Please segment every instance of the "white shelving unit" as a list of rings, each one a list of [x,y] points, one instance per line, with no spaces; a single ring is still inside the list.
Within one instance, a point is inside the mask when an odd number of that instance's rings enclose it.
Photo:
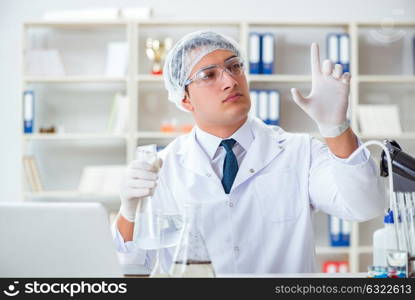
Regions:
[[[89,96],[82,97],[82,88],[97,85],[96,91],[105,90],[96,98],[105,98],[122,89],[131,100],[129,109],[130,128],[122,134],[112,134],[95,128],[56,134],[22,134],[23,153],[42,151],[44,157],[52,156],[55,162],[59,160],[53,156],[64,151],[56,145],[62,143],[72,156],[67,159],[85,158],[83,163],[108,163],[126,163],[131,160],[137,145],[153,142],[167,144],[182,133],[166,133],[158,130],[165,115],[189,122],[190,116],[179,111],[168,100],[161,76],[149,75],[151,64],[145,56],[145,41],[146,37],[163,38],[169,36],[175,41],[188,32],[206,28],[216,30],[238,40],[245,54],[248,53],[248,36],[251,31],[267,31],[277,35],[275,75],[246,75],[250,88],[271,88],[280,90],[282,98],[281,105],[281,125],[285,130],[308,132],[318,137],[317,129],[314,124],[290,99],[289,88],[298,87],[305,93],[309,90],[311,81],[309,55],[309,44],[313,41],[319,42],[321,58],[325,58],[325,41],[327,33],[344,32],[350,34],[351,66],[351,78],[350,117],[353,130],[363,139],[383,139],[382,133],[374,136],[360,135],[357,117],[357,106],[365,101],[364,86],[382,87],[399,85],[410,86],[415,83],[415,75],[407,71],[377,72],[376,59],[379,64],[385,60],[397,58],[392,51],[387,57],[388,49],[381,45],[378,57],[371,52],[376,52],[376,46],[367,41],[368,30],[380,27],[380,23],[302,23],[253,21],[227,22],[211,20],[178,22],[174,21],[154,20],[139,22],[70,23],[60,22],[28,22],[23,25],[23,38],[22,59],[23,63],[29,50],[39,45],[35,39],[42,39],[41,48],[56,47],[65,54],[63,60],[70,71],[67,76],[59,77],[28,76],[23,67],[22,92],[29,87],[35,90],[62,89],[66,94],[67,86],[76,89],[82,100],[73,99],[74,107],[85,105],[89,109],[84,115],[89,116],[106,113],[97,100],[96,109],[88,107]],[[328,232],[315,231],[318,237],[316,251],[319,263],[330,258],[348,260],[351,272],[364,272],[371,259],[371,233],[382,224],[379,218],[373,221],[357,224],[352,224],[351,247],[328,247]],[[75,189],[77,171],[72,166],[79,167],[82,163],[77,164],[67,161],[61,172],[70,174],[63,177],[65,182],[71,174],[72,185],[68,189],[56,183],[44,192],[34,193],[22,190],[22,197],[29,200],[58,201],[92,199],[97,201],[118,200],[118,195],[82,194]],[[115,39],[123,39],[128,43],[129,53],[128,72],[124,77],[110,77],[102,75],[104,44]],[[415,150],[415,127],[411,127],[410,120],[408,116],[404,121],[410,129],[401,135],[391,137],[403,142]],[[60,174],[49,166],[41,170],[42,177],[52,180]],[[396,27],[414,33],[415,23],[396,23]],[[327,230],[326,216],[322,214],[316,217],[317,225]],[[89,51],[96,33],[99,37],[96,44],[101,48],[95,49],[98,55],[91,55]],[[52,100],[56,111],[69,103],[61,98]],[[36,98],[38,107],[42,105],[43,100],[49,99],[46,94]],[[96,147],[88,157],[84,153],[88,147]],[[95,69],[86,69],[81,68],[93,63]],[[75,62],[74,56],[85,60]],[[23,133],[23,119],[19,124]],[[365,52],[368,47],[372,56]],[[108,98],[102,106],[108,105]],[[54,146],[48,151],[48,145]],[[91,119],[87,125],[94,123]],[[53,174],[48,176],[51,169]]]

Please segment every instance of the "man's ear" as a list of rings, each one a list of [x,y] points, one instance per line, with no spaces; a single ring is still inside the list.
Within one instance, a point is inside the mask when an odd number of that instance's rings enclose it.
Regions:
[[[190,99],[188,93],[186,92],[184,97],[181,102],[182,106],[187,110],[192,112],[194,109],[194,108],[191,102],[190,103]]]

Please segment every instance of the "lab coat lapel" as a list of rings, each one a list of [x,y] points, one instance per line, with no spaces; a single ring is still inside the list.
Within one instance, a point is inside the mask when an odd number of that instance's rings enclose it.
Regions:
[[[220,185],[221,182],[217,175],[214,171],[211,165],[210,160],[208,156],[202,149],[196,140],[195,133],[195,127],[193,129],[186,138],[186,141],[183,143],[182,148],[179,152],[180,157],[179,159],[184,168],[192,172],[205,177],[207,176],[216,178]]]
[[[255,137],[247,152],[247,153],[240,166],[236,177],[232,187],[232,190],[236,188],[252,176],[253,176],[266,166],[280,153],[285,149],[281,143],[284,141],[283,135],[279,132],[272,129],[264,124],[258,119],[252,119],[252,129]]]

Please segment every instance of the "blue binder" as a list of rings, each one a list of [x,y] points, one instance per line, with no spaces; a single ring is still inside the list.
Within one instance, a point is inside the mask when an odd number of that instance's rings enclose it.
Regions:
[[[343,68],[343,72],[350,72],[350,48],[349,35],[347,34],[339,34],[339,62],[342,66]]]
[[[334,247],[345,247],[350,246],[350,223],[333,216],[329,216],[329,233],[330,245]]]
[[[331,60],[335,64],[341,64],[343,68],[343,72],[350,72],[350,50],[349,35],[344,33],[339,34],[337,33],[330,33],[327,37],[327,59]]]
[[[23,105],[24,133],[27,134],[33,133],[34,123],[34,92],[30,90],[28,90],[24,92],[23,97]]]
[[[252,32],[249,36],[249,62],[250,74],[260,74],[260,65],[261,45],[261,37],[259,33]]]
[[[266,90],[259,90],[258,93],[258,116],[262,121],[263,119],[264,123],[268,124],[269,103],[268,98],[268,91]]]
[[[334,63],[334,64],[339,63],[339,43],[338,34],[334,33],[331,33],[327,35],[327,41],[326,45],[327,49],[327,59],[328,59]]]
[[[341,224],[342,232],[342,242],[343,246],[350,246],[350,239],[351,225],[349,221],[342,220]]]
[[[258,104],[259,99],[259,95],[257,90],[252,90],[250,91],[251,107],[250,112],[249,112],[252,117],[259,117]]]
[[[264,33],[261,37],[262,43],[260,60],[262,63],[262,69],[260,66],[260,70],[262,70],[262,74],[273,74],[274,72],[274,35],[271,33]]]
[[[270,90],[268,95],[269,105],[268,124],[273,125],[279,125],[280,121],[280,95],[278,91],[276,90]]]

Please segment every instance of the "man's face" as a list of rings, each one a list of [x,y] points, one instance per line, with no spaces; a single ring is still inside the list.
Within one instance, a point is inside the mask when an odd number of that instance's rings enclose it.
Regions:
[[[183,99],[182,104],[186,109],[192,112],[197,123],[201,122],[208,125],[227,125],[232,124],[246,118],[250,108],[250,102],[249,91],[246,77],[244,72],[238,76],[232,75],[224,71],[215,84],[207,86],[202,86],[194,82],[188,85],[185,99]],[[233,52],[225,50],[216,50],[203,57],[193,69],[189,77],[190,78],[200,70],[211,65],[217,65],[224,66],[229,59],[236,56]]]

